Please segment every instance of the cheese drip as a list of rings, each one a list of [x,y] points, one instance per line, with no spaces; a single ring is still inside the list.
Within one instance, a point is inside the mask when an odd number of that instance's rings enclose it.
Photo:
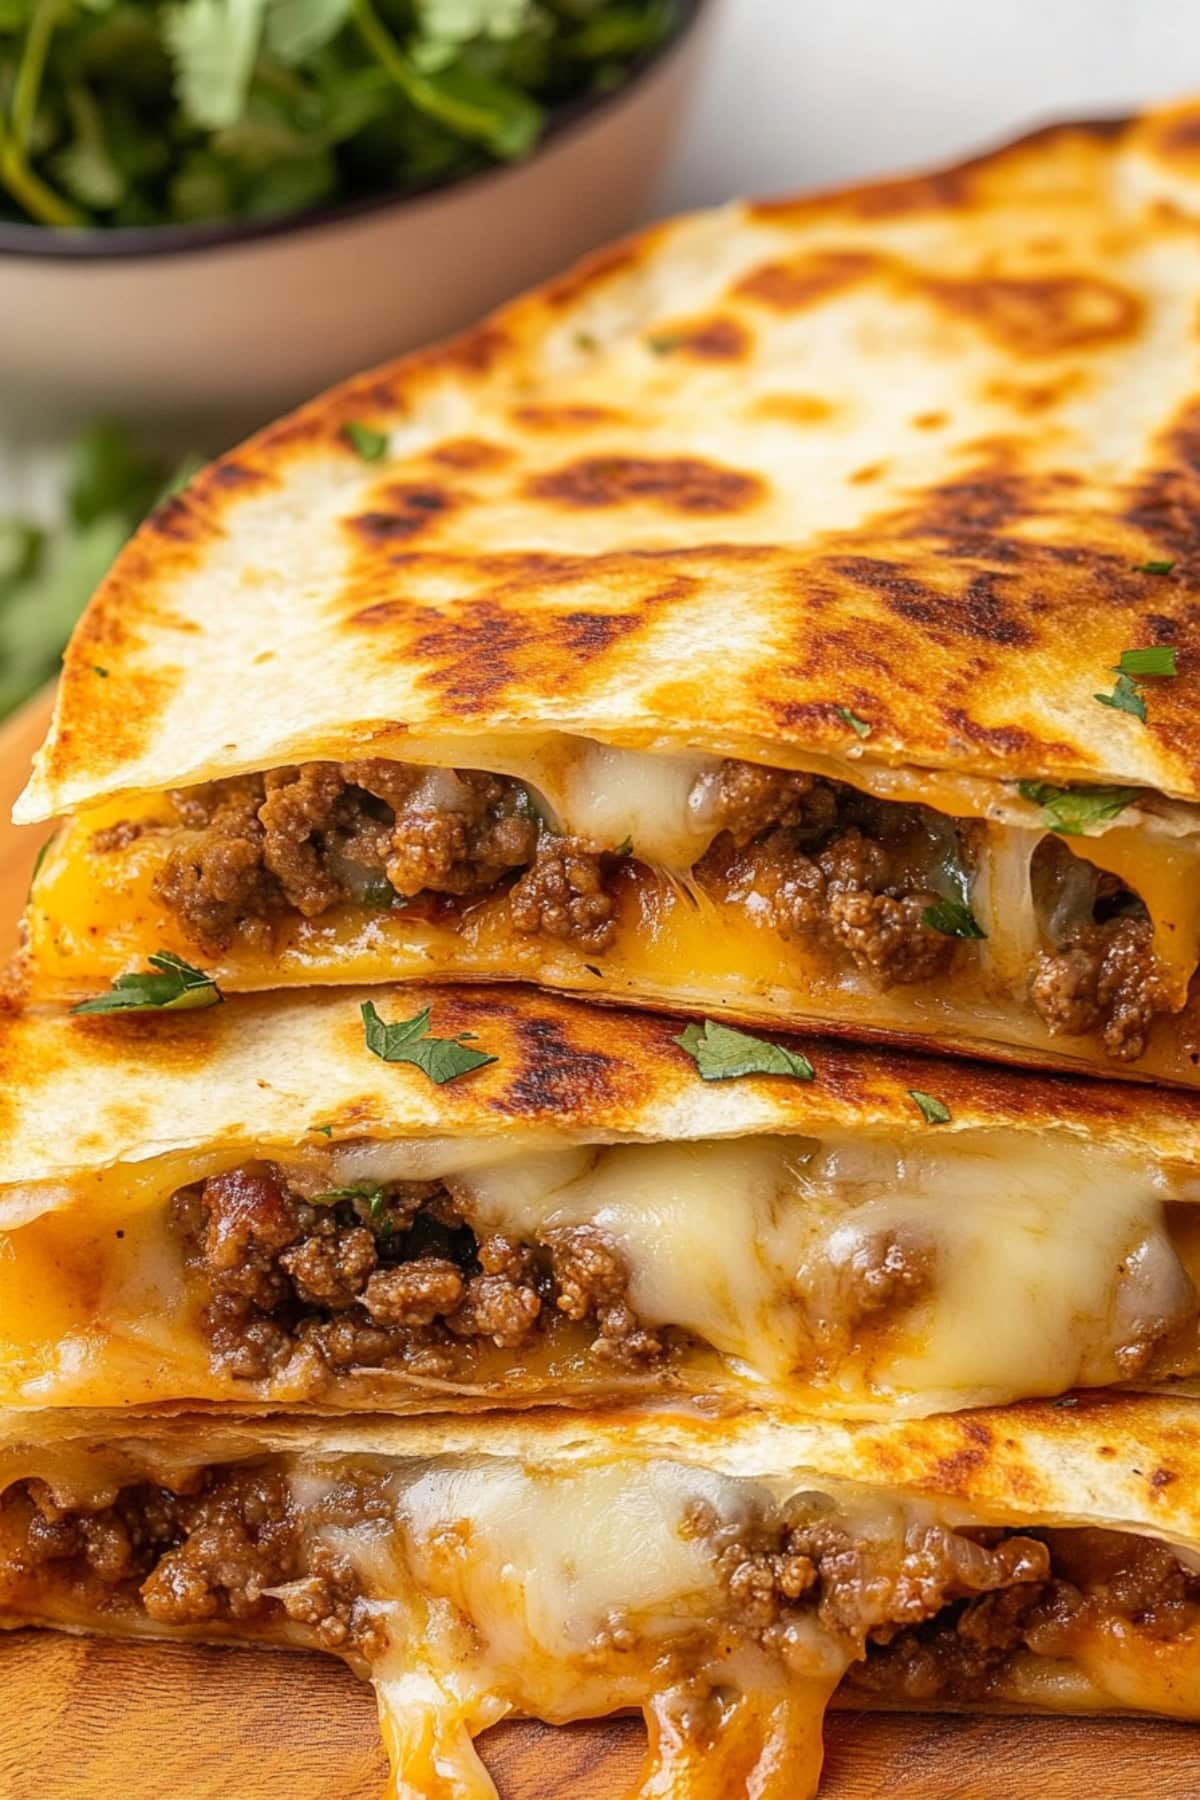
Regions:
[[[505,1714],[533,1715],[556,1725],[625,1708],[645,1713],[650,1745],[636,1793],[650,1799],[722,1800],[743,1790],[765,1800],[795,1800],[816,1792],[822,1759],[821,1728],[827,1702],[855,1652],[806,1614],[789,1622],[781,1655],[738,1626],[738,1609],[716,1575],[709,1531],[740,1531],[773,1512],[774,1494],[765,1484],[670,1463],[603,1463],[575,1472],[544,1473],[493,1460],[484,1465],[433,1464],[414,1481],[393,1489],[401,1526],[405,1600],[391,1611],[392,1650],[375,1676],[383,1730],[394,1765],[392,1800],[424,1800],[445,1794],[466,1800],[494,1800],[495,1792],[471,1739]],[[906,1529],[934,1519],[934,1506],[867,1494],[838,1501],[850,1533],[900,1542]],[[365,1555],[357,1559],[351,1534],[340,1533],[335,1545],[374,1585],[379,1579],[379,1548],[364,1534]]]

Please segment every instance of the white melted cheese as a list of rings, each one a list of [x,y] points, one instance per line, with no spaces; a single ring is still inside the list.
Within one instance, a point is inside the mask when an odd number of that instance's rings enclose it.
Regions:
[[[922,1408],[1053,1393],[1072,1385],[1105,1384],[1123,1378],[1116,1351],[1191,1303],[1191,1285],[1169,1238],[1163,1200],[1141,1164],[1109,1154],[1080,1155],[1079,1143],[1051,1132],[1019,1144],[1003,1133],[919,1138],[904,1148],[860,1136],[827,1142],[768,1139],[572,1150],[472,1170],[459,1182],[478,1227],[536,1240],[563,1228],[593,1224],[621,1251],[630,1272],[630,1302],[646,1324],[680,1326],[713,1346],[755,1379],[830,1384],[849,1407],[887,1400]],[[854,1273],[891,1240],[922,1256],[932,1274],[912,1304],[892,1310],[886,1331],[862,1330]]]
[[[537,1473],[511,1461],[433,1466],[403,1489],[400,1502],[409,1568],[421,1589],[449,1598],[476,1624],[492,1660],[515,1668],[529,1651],[559,1660],[583,1655],[614,1616],[636,1624],[639,1631],[658,1638],[712,1612],[718,1589],[711,1558],[701,1540],[684,1532],[688,1512],[699,1502],[729,1521],[745,1519],[757,1494],[753,1484],[674,1464],[603,1464],[578,1472]],[[468,1519],[471,1539],[463,1554],[448,1554],[439,1533],[447,1520]]]
[[[541,1469],[506,1457],[436,1459],[388,1477],[394,1519],[320,1531],[355,1568],[388,1628],[390,1645],[373,1671],[394,1774],[393,1800],[452,1793],[464,1800],[493,1800],[495,1789],[472,1748],[471,1737],[507,1714],[530,1714],[555,1724],[632,1707],[644,1712],[651,1748],[637,1793],[705,1800],[752,1792],[762,1800],[810,1800],[819,1782],[823,1711],[856,1653],[854,1640],[828,1632],[814,1609],[796,1608],[764,1646],[714,1565],[714,1546],[786,1517],[801,1493],[855,1542],[875,1546],[884,1568],[917,1533],[938,1522],[960,1528],[988,1522],[956,1502],[837,1482],[813,1486],[800,1476],[734,1477],[666,1461],[619,1459]],[[997,1698],[1054,1712],[1117,1707],[1196,1717],[1197,1632],[1155,1634],[1118,1617],[1080,1635],[1074,1660],[1050,1662],[1026,1652],[1001,1671]],[[301,1515],[329,1488],[330,1474],[305,1475],[302,1465],[293,1476],[293,1496]]]
[[[823,1711],[854,1650],[825,1631],[814,1611],[799,1611],[769,1649],[740,1624],[740,1609],[720,1579],[705,1531],[715,1527],[739,1534],[753,1518],[771,1519],[776,1487],[794,1488],[661,1461],[605,1460],[582,1467],[539,1470],[501,1459],[434,1461],[413,1474],[398,1472],[391,1484],[399,1535],[388,1566],[381,1561],[377,1526],[338,1532],[337,1549],[355,1565],[368,1593],[382,1596],[391,1645],[374,1671],[383,1730],[394,1766],[392,1800],[426,1800],[430,1793],[493,1800],[495,1790],[471,1746],[471,1737],[508,1713],[525,1713],[556,1723],[632,1708],[644,1712],[651,1742],[638,1793],[720,1800],[737,1791],[764,1800],[806,1800],[818,1786]],[[848,1502],[829,1497],[854,1535],[902,1540],[907,1525],[936,1517],[935,1506],[856,1489]],[[300,1506],[311,1498],[311,1482],[292,1483]]]
[[[565,769],[561,791],[553,797],[564,827],[603,848],[614,849],[631,839],[634,854],[642,860],[683,874],[706,851],[714,832],[690,801],[701,777],[719,767],[719,762],[699,756],[660,755],[585,742]]]

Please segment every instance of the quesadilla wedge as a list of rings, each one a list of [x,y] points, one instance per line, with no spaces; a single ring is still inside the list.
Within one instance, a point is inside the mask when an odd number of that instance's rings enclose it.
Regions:
[[[636,1793],[659,1800],[810,1800],[818,1785],[825,1704],[1200,1716],[1200,1531],[1193,1407],[1148,1398],[1108,1403],[1083,1399],[1071,1410],[1043,1405],[880,1425],[616,1413],[580,1420],[549,1414],[464,1421],[142,1420],[62,1413],[0,1421],[0,1619],[114,1635],[323,1647],[374,1680],[397,1800],[496,1800],[471,1737],[514,1712],[558,1723],[634,1708],[646,1716],[650,1748]]]
[[[162,950],[204,967],[229,990],[398,979],[527,979],[605,999],[820,1026],[1026,1060],[1197,1081],[1200,1021],[1189,997],[1200,948],[1200,640],[1196,625],[1200,110],[1185,106],[1122,126],[1063,126],[950,171],[821,197],[742,205],[656,227],[503,311],[468,337],[342,386],[222,459],[153,515],[99,590],[68,651],[57,715],[17,817],[74,816],[43,860],[27,920],[28,977],[40,997],[82,997]]]
[[[609,1011],[522,990],[396,988],[243,999],[180,1016],[9,1019],[0,1039],[0,1407],[141,1406],[180,1402],[399,1411],[596,1401],[658,1392],[777,1403],[846,1414],[915,1413],[1121,1383],[1178,1381],[1200,1374],[1200,1112],[1193,1096],[990,1070],[823,1044],[770,1043],[719,1027]]]

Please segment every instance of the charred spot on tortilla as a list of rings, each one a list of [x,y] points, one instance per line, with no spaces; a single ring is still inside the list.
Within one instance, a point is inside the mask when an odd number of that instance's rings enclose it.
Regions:
[[[765,483],[757,475],[690,456],[656,458],[616,455],[582,458],[557,470],[531,477],[526,486],[530,498],[585,509],[606,509],[646,502],[680,514],[700,515],[742,512],[762,499],[766,492]]]

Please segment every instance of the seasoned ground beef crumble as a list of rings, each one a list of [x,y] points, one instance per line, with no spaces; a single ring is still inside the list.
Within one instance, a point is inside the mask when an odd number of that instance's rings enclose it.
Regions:
[[[387,1367],[439,1378],[454,1373],[471,1339],[515,1351],[527,1347],[559,1317],[592,1327],[591,1356],[611,1366],[646,1367],[664,1357],[664,1337],[643,1326],[627,1301],[628,1271],[617,1249],[594,1227],[583,1225],[550,1232],[543,1243],[528,1246],[497,1233],[476,1234],[441,1182],[395,1183],[373,1194],[320,1200],[298,1171],[288,1177],[273,1163],[246,1165],[178,1192],[172,1203],[172,1223],[183,1244],[186,1265],[202,1299],[202,1316],[217,1366],[237,1377],[265,1381],[306,1359],[316,1381],[331,1371]]]
[[[147,1482],[123,1488],[111,1505],[60,1506],[47,1483],[34,1479],[13,1484],[0,1497],[0,1599],[37,1592],[41,1585],[70,1593],[108,1613],[114,1606],[140,1611],[157,1624],[178,1628],[219,1623],[241,1628],[295,1622],[315,1647],[369,1658],[383,1649],[383,1629],[347,1559],[307,1530],[296,1509],[284,1471],[269,1463],[208,1470],[197,1478],[192,1491],[180,1492]]]

